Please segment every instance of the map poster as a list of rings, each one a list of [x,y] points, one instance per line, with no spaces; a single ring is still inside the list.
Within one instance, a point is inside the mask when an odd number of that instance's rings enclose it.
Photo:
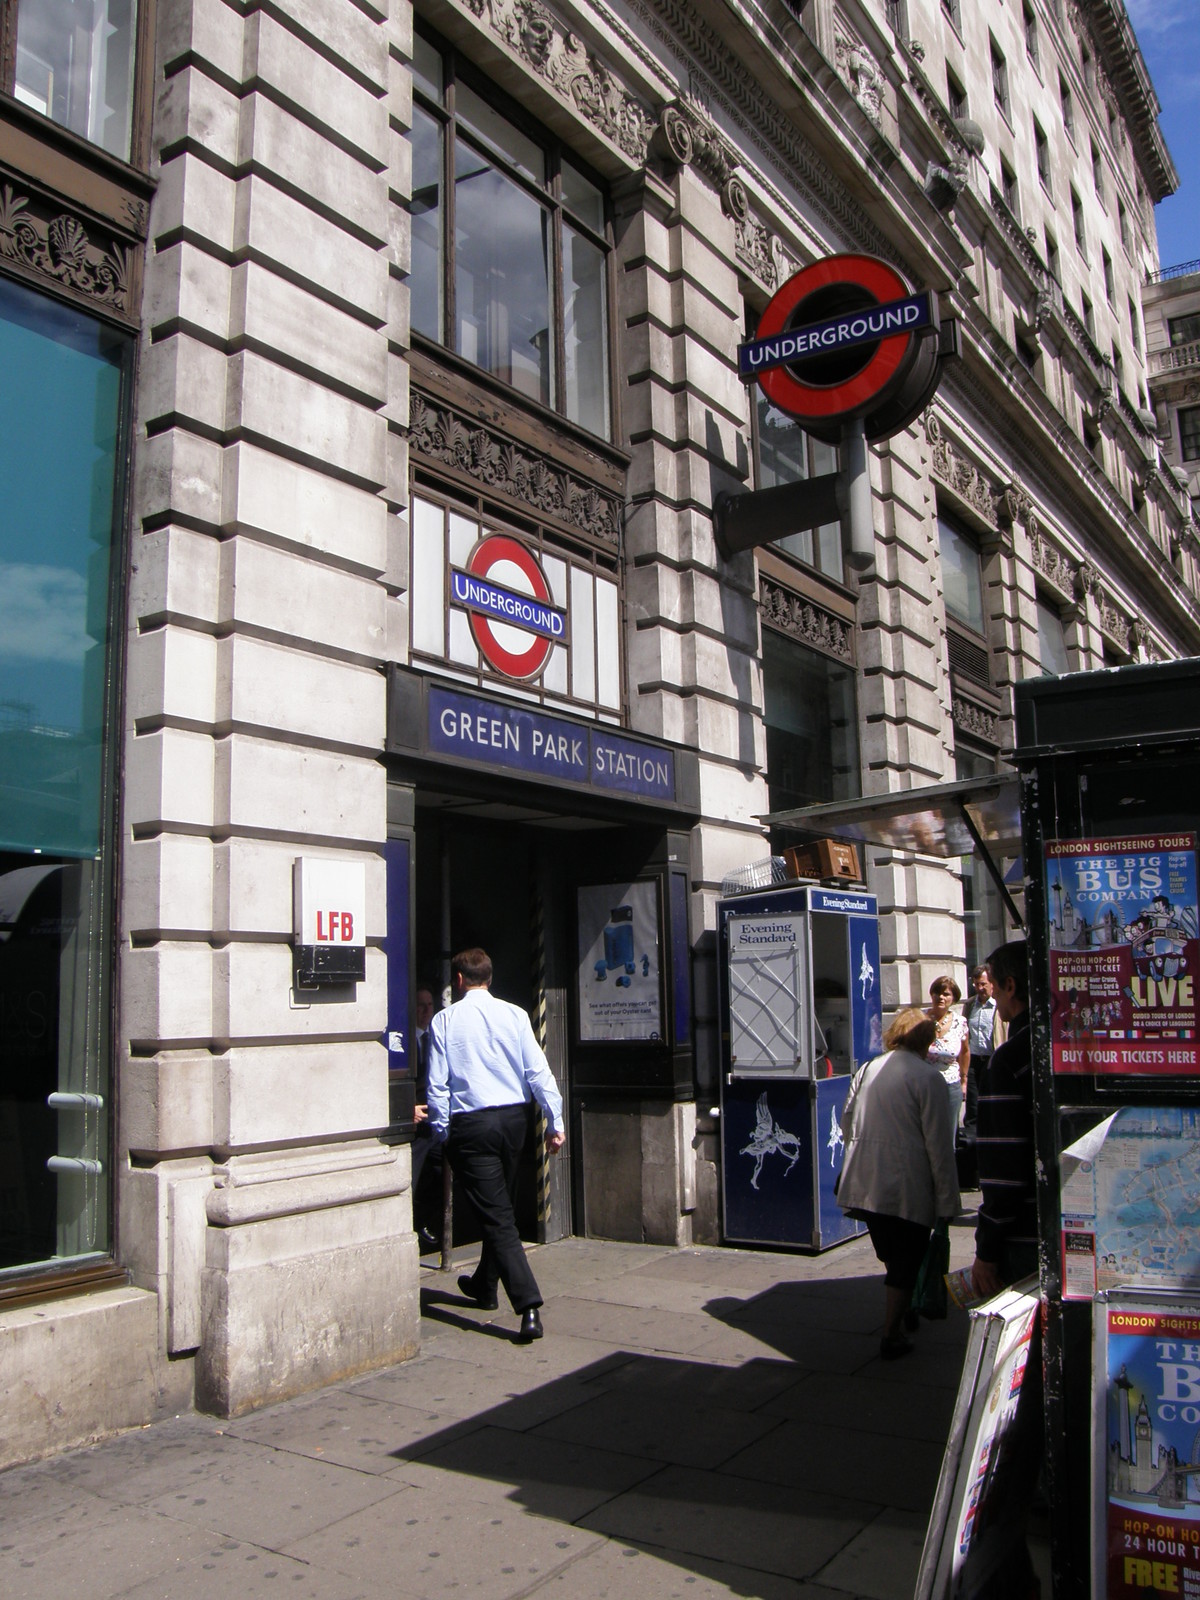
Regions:
[[[1200,1598],[1200,1301],[1189,1305],[1130,1295],[1097,1305],[1096,1336],[1104,1344],[1094,1363],[1097,1385],[1097,1459],[1096,1578],[1092,1591],[1106,1600],[1130,1600],[1150,1594]]]
[[[1048,841],[1045,847],[1053,1070],[1060,1073],[1166,1076],[1195,1074],[1200,1068],[1197,1032],[1196,974],[1200,961],[1195,833]]]
[[[658,881],[648,878],[630,883],[580,887],[578,891],[578,970],[579,1038],[584,1042],[656,1041],[662,1038],[659,938]]]
[[[1095,1293],[1128,1286],[1162,1293],[1200,1287],[1200,1108],[1124,1106],[1063,1151],[1060,1160],[1064,1299],[1090,1300]],[[1200,1363],[1197,1367],[1197,1422],[1200,1427]]]

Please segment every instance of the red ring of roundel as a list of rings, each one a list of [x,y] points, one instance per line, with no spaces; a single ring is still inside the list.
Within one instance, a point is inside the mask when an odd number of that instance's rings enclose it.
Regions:
[[[828,388],[805,384],[785,366],[772,368],[757,378],[762,390],[775,405],[798,420],[831,418],[866,408],[893,377],[910,347],[911,333],[899,333],[880,340],[875,354],[863,369],[846,382]],[[756,338],[768,338],[783,331],[789,315],[803,299],[819,288],[846,283],[865,288],[881,304],[904,297],[911,291],[895,269],[872,257],[848,254],[830,257],[801,270],[785,283],[770,301],[760,321]]]
[[[532,645],[519,656],[506,650],[494,636],[490,618],[473,610],[469,614],[469,624],[479,650],[489,664],[507,676],[524,679],[537,675],[544,668],[554,641],[534,634]],[[487,578],[492,565],[506,559],[515,563],[530,579],[536,599],[549,604],[553,601],[544,574],[530,551],[516,540],[506,535],[494,534],[486,537],[474,548],[467,563],[467,571],[480,578]]]

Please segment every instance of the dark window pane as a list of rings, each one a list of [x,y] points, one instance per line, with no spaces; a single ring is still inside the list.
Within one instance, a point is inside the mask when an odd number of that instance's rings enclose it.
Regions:
[[[413,329],[439,342],[443,337],[442,294],[442,133],[435,119],[415,106],[411,133],[412,159],[412,195],[409,205],[411,220],[410,318]]]
[[[1193,313],[1168,319],[1168,324],[1170,343],[1173,347],[1200,341],[1200,313]]]
[[[768,787],[771,810],[781,810],[825,801],[852,798],[861,794],[856,721],[855,674],[853,668],[810,650],[770,628],[763,628],[763,661]]]
[[[1178,412],[1182,457],[1187,460],[1200,459],[1200,407],[1180,408]]]
[[[455,110],[459,121],[477,135],[488,147],[509,164],[538,184],[545,184],[545,156],[541,147],[492,107],[467,85],[459,81],[455,91]]]
[[[552,359],[549,230],[549,216],[539,203],[460,138],[456,147],[456,255],[457,349],[466,358],[532,397],[549,405],[552,391]]]

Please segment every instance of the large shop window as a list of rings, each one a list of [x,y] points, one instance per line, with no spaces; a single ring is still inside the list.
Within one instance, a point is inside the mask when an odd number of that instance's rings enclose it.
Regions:
[[[2,84],[16,99],[121,159],[129,160],[132,121],[137,14],[136,0],[16,0],[12,79]]]
[[[0,1278],[8,1271],[103,1253],[109,1248],[109,1000],[106,955],[106,722],[111,693],[111,625],[114,542],[123,487],[121,456],[129,340],[75,311],[0,277],[0,640]]]
[[[763,670],[768,792],[772,812],[861,795],[854,668],[800,644],[772,628],[763,627]]]
[[[611,435],[608,299],[609,242],[605,195],[582,167],[451,52],[418,35],[414,42],[414,102],[412,144],[411,320],[414,331],[440,343],[526,395],[607,440]]]

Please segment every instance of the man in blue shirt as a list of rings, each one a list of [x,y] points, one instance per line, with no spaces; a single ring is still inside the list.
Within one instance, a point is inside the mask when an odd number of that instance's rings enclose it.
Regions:
[[[447,1160],[480,1219],[483,1235],[481,1259],[474,1275],[459,1278],[459,1288],[485,1310],[497,1307],[497,1284],[502,1281],[514,1310],[522,1317],[518,1338],[523,1343],[542,1337],[541,1294],[524,1252],[515,1220],[514,1199],[519,1161],[526,1140],[531,1103],[536,1100],[547,1118],[546,1148],[553,1154],[565,1144],[562,1099],[524,1009],[490,995],[493,964],[483,949],[473,948],[454,956],[451,965],[454,1004],[433,1017],[429,1032],[428,1069],[428,1119],[433,1140],[445,1142]]]

